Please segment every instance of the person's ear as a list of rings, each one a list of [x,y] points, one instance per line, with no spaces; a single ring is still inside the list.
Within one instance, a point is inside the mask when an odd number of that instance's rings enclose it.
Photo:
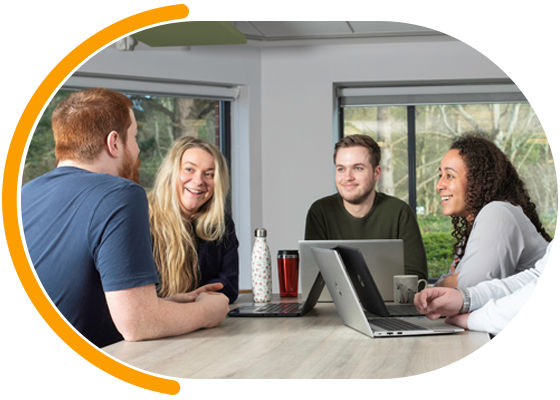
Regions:
[[[380,179],[381,173],[381,168],[378,164],[375,169],[374,172],[374,181],[376,182]]]
[[[107,151],[110,156],[114,158],[118,158],[120,149],[119,136],[119,134],[115,131],[111,131],[107,137],[106,140],[105,146]]]

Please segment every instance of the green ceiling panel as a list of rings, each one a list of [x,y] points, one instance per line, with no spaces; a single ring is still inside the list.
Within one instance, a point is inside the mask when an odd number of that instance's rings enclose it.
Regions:
[[[247,44],[247,37],[234,27],[228,22],[189,21],[191,22],[182,22],[163,25],[145,30],[131,35],[136,39],[152,47],[175,46],[219,45],[236,44]]]

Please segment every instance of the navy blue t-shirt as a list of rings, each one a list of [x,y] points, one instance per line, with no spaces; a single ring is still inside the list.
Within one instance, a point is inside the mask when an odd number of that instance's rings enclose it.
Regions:
[[[65,318],[85,337],[100,348],[123,339],[113,323],[105,298],[105,292],[115,291],[159,283],[158,277],[153,259],[148,214],[148,201],[144,189],[132,181],[106,174],[93,173],[75,167],[60,167],[26,184],[21,191],[21,204],[23,228],[29,254],[38,276],[46,292]]]

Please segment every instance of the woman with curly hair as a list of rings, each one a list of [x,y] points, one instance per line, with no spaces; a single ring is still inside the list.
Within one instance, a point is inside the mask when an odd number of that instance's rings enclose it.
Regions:
[[[457,241],[454,246],[455,259],[449,273],[443,276],[436,282],[436,286],[458,287],[471,287],[480,282],[496,278],[502,279],[534,266],[536,261],[543,257],[548,244],[552,239],[544,229],[523,182],[514,167],[501,150],[483,135],[472,133],[458,138],[452,143],[451,148],[442,159],[439,171],[440,178],[436,186],[441,198],[444,215],[451,216],[454,228],[452,235]]]
[[[175,141],[159,169],[153,190],[148,194],[150,225],[152,240],[153,254],[161,282],[158,288],[158,296],[166,298],[179,294],[189,292],[212,283],[221,283],[224,287],[219,290],[229,298],[230,303],[234,302],[238,295],[238,241],[236,236],[234,223],[230,215],[226,213],[226,200],[229,189],[229,179],[226,161],[217,147],[207,141],[192,137],[183,137]]]

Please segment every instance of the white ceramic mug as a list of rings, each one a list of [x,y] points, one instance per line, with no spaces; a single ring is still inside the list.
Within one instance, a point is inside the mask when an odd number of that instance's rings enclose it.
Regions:
[[[401,304],[413,304],[415,294],[419,291],[418,287],[421,282],[424,282],[424,286],[423,289],[428,286],[428,282],[423,279],[418,280],[418,276],[414,275],[398,275],[394,277],[394,286],[393,288],[394,298],[393,302]]]

